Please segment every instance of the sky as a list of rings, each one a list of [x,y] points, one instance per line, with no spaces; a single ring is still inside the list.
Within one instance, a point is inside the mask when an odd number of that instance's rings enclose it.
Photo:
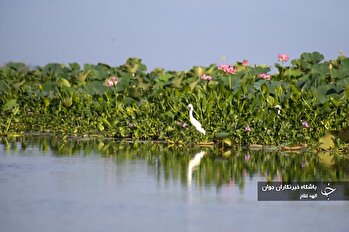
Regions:
[[[291,59],[299,58],[301,53],[317,51],[325,55],[325,59],[336,59],[341,49],[347,56],[349,52],[349,27],[345,24],[349,23],[349,1],[345,0],[262,0],[104,0],[0,0],[0,66],[9,62],[23,62],[29,65],[44,65],[48,63],[68,63],[77,62],[81,64],[88,63],[92,64],[103,63],[113,66],[120,66],[130,57],[141,58],[149,71],[160,66],[166,70],[186,71],[196,65],[203,66],[225,63],[231,64],[246,59],[252,64],[263,64],[272,65],[276,62],[278,53],[288,53]]]

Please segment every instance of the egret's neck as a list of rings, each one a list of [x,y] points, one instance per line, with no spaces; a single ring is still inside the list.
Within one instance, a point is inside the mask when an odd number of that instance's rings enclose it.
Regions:
[[[190,118],[193,118],[193,108],[190,108],[189,112]]]

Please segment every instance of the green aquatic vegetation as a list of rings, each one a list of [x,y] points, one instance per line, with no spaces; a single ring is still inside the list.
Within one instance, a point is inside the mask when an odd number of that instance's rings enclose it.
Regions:
[[[207,67],[197,66],[187,71],[166,71],[160,67],[148,72],[146,66],[137,58],[129,58],[124,65],[114,67],[104,64],[86,64],[82,66],[76,63],[66,64],[48,64],[42,67],[30,67],[20,63],[10,63],[0,68],[0,134],[4,136],[27,133],[52,133],[63,137],[76,136],[83,137],[97,134],[104,137],[129,138],[136,140],[160,140],[178,144],[229,139],[231,144],[293,145],[298,144],[309,145],[316,144],[321,137],[330,131],[341,131],[348,126],[349,108],[349,58],[342,55],[335,60],[324,61],[324,56],[317,52],[301,54],[300,58],[289,61],[285,54],[279,54],[279,62],[275,64],[275,68],[257,65],[249,66],[246,61],[230,65],[211,65]],[[201,135],[190,125],[187,105],[191,103],[194,107],[194,117],[199,120],[207,132],[206,136]]]

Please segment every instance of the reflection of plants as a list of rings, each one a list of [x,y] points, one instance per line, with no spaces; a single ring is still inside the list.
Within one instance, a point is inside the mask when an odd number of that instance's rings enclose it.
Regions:
[[[47,132],[63,136],[80,136],[97,134],[106,137],[128,138],[146,140],[163,140],[173,143],[180,144],[200,141],[203,137],[190,126],[186,129],[178,125],[177,122],[188,124],[189,119],[186,106],[191,102],[196,110],[195,116],[207,131],[206,140],[230,139],[232,144],[249,144],[254,143],[275,145],[300,144],[313,144],[328,131],[340,131],[348,126],[349,102],[349,59],[341,55],[336,60],[324,61],[324,57],[318,52],[300,54],[300,58],[292,60],[287,67],[285,54],[279,57],[281,64],[274,64],[279,71],[276,75],[268,74],[271,69],[265,66],[249,66],[246,62],[220,66],[212,65],[206,67],[196,66],[186,72],[166,71],[160,68],[147,73],[145,65],[137,58],[129,58],[125,64],[118,67],[111,67],[105,64],[87,64],[82,67],[75,63],[67,65],[51,64],[33,69],[19,63],[10,63],[0,69],[0,107],[2,108],[14,99],[20,110],[15,117],[12,110],[1,110],[0,115],[0,125],[2,133]],[[308,122],[308,127],[301,126],[304,121]],[[247,126],[251,129],[247,134],[245,130]],[[280,106],[281,110],[277,111],[276,106]],[[109,81],[109,86],[104,84]]]
[[[300,153],[287,153],[265,150],[255,151],[243,149],[237,150],[228,150],[222,155],[220,151],[216,149],[205,149],[207,155],[202,158],[200,164],[193,173],[193,183],[202,186],[214,185],[218,187],[232,183],[237,184],[240,188],[244,188],[246,178],[251,178],[257,175],[261,175],[267,180],[292,181],[349,181],[349,159],[348,155],[343,155],[327,153],[319,154],[308,151]],[[21,150],[25,150],[30,146],[35,146],[46,152],[50,150],[57,156],[89,155],[96,154],[115,160],[116,165],[124,165],[131,160],[143,160],[149,165],[149,169],[155,176],[158,180],[171,181],[180,181],[183,185],[187,185],[187,173],[189,162],[196,152],[200,151],[198,147],[176,147],[158,143],[130,143],[111,140],[68,140],[64,141],[60,139],[43,137],[40,138],[30,137],[31,138],[14,140],[2,139],[1,142],[7,150],[15,151],[20,141]]]

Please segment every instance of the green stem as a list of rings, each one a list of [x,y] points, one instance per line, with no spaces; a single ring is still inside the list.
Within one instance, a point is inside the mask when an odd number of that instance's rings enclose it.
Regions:
[[[231,91],[232,87],[232,77],[229,77],[228,82],[229,80],[229,88]]]
[[[4,133],[6,134],[8,131],[12,121],[14,117],[18,112],[19,111],[19,107],[16,107],[13,112],[11,116],[7,121],[7,123]]]

